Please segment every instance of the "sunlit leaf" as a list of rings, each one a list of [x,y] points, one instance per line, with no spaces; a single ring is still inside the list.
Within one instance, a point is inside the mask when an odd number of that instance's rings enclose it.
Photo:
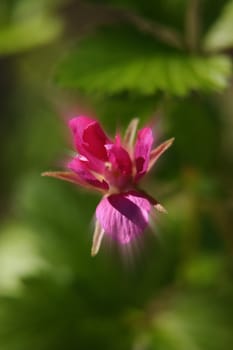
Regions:
[[[169,93],[182,96],[193,90],[211,91],[212,90],[220,90],[226,87],[231,70],[231,65],[229,60],[224,56],[202,57],[204,56],[190,55],[159,46],[152,38],[136,32],[129,31],[116,33],[109,30],[93,37],[83,40],[76,49],[73,49],[59,66],[56,77],[56,81],[61,85],[67,87],[77,88],[88,94],[94,94],[99,96],[119,94],[125,91],[133,92],[148,96],[162,90]]]
[[[227,3],[223,9],[223,10],[219,17],[210,29],[204,39],[204,48],[207,50],[221,50],[225,48],[229,48],[233,46],[233,2],[232,0]]]
[[[48,43],[52,41],[58,37],[61,32],[62,28],[61,23],[58,19],[51,17],[47,15],[41,16],[33,16],[29,18],[10,24],[7,26],[0,28],[0,54],[4,55],[11,54],[19,52],[30,49],[34,47]]]
[[[232,311],[231,293],[225,293],[225,295],[217,295],[214,291],[211,295],[204,293],[186,291],[187,294],[181,293],[176,296],[173,293],[169,301],[169,294],[164,296],[165,300],[164,309],[159,313],[156,308],[151,330],[147,331],[138,339],[137,344],[143,344],[143,349],[150,350],[208,350],[222,350],[231,347],[233,342],[231,313]],[[166,306],[168,302],[169,307]]]
[[[18,223],[5,225],[1,227],[0,246],[0,263],[1,267],[0,272],[0,292],[6,292],[10,294],[21,289],[22,285],[21,279],[26,276],[34,275],[45,266],[43,260],[39,255],[37,241],[36,237],[30,228],[24,225]]]

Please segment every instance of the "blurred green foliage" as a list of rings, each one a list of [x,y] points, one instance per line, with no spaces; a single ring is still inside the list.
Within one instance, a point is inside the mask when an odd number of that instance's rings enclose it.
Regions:
[[[123,0],[81,2],[68,0],[33,1],[29,0],[2,0],[0,4],[0,81],[1,115],[0,144],[2,151],[1,165],[0,240],[0,350],[116,349],[151,350],[224,350],[233,347],[233,312],[232,257],[233,249],[232,194],[233,106],[232,71],[233,16],[231,0],[165,0],[161,1]],[[175,144],[159,162],[151,176],[144,181],[144,187],[164,204],[170,213],[166,216],[156,214],[153,232],[147,231],[134,249],[125,255],[116,247],[105,242],[99,255],[93,260],[90,255],[94,213],[99,197],[66,183],[39,177],[44,170],[61,169],[72,148],[66,122],[75,113],[84,113],[98,117],[110,134],[117,128],[122,130],[133,117],[139,117],[141,125],[155,117],[158,129],[158,138],[175,137]]]
[[[127,91],[144,95],[151,95],[161,90],[178,95],[184,95],[191,90],[195,89],[207,91],[210,90],[218,90],[226,87],[228,78],[231,71],[231,64],[227,57],[221,55],[210,57],[203,57],[181,53],[177,50],[173,50],[157,43],[147,35],[144,35],[134,30],[130,30],[121,26],[112,31],[108,28],[106,31],[79,44],[76,50],[70,53],[59,69],[56,80],[60,85],[67,87],[76,87],[88,94],[107,95],[113,95]]]
[[[56,17],[51,15],[52,0],[45,1],[43,0],[37,2],[28,0],[14,1],[2,0],[0,6],[0,54],[6,55],[7,54],[15,53],[30,49],[36,46],[48,43],[56,39],[61,32],[62,28],[62,24]]]

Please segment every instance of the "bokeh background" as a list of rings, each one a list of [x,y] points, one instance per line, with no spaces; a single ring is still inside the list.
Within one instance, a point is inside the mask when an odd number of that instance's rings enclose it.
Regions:
[[[0,350],[124,349],[145,350],[225,350],[233,347],[233,153],[233,94],[232,71],[233,35],[233,0],[118,0],[85,2],[68,0],[0,0],[0,104],[1,116],[0,139],[1,158],[0,235]],[[146,232],[137,252],[124,258],[118,249],[104,244],[98,256],[91,259],[92,219],[99,197],[69,184],[40,176],[42,171],[62,169],[64,161],[71,153],[72,145],[65,121],[79,112],[98,117],[110,135],[117,128],[123,129],[132,118],[139,117],[141,125],[152,120],[156,120],[158,142],[174,136],[176,140],[173,146],[159,161],[150,177],[145,180],[143,186],[167,207],[168,215],[157,214],[154,233]]]

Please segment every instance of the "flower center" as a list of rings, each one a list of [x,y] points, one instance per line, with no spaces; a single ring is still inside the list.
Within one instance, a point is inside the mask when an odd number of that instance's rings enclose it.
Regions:
[[[115,165],[109,162],[106,162],[105,165],[104,177],[106,181],[109,185],[110,191],[109,189],[110,193],[117,193],[126,191],[133,188],[133,184],[132,169],[132,165],[126,169],[123,168],[123,169],[118,166],[113,166]]]

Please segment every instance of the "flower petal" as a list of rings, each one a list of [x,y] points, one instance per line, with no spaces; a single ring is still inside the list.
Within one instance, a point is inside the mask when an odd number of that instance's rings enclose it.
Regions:
[[[108,145],[106,146],[108,154],[108,162],[106,163],[106,167],[105,172],[106,178],[111,185],[118,188],[119,189],[123,188],[129,181],[131,179],[132,173],[132,162],[128,153],[123,147],[114,144],[112,145]]]
[[[89,164],[88,160],[83,160],[83,158],[78,156],[74,158],[67,164],[67,168],[71,170],[76,174],[78,175],[81,180],[85,183],[87,183],[92,186],[103,190],[108,190],[109,188],[108,184],[103,180],[105,179],[100,180],[96,178],[92,172],[90,171]]]
[[[82,154],[83,148],[83,135],[84,131],[91,123],[95,122],[92,118],[81,116],[73,118],[70,120],[69,121],[69,126],[73,134],[74,139],[74,143],[78,152],[81,154]]]
[[[114,145],[109,145],[109,147],[107,147],[108,156],[108,160],[111,164],[114,171],[118,171],[122,174],[131,174],[132,170],[132,162],[128,153],[123,147]]]
[[[163,213],[167,214],[167,210],[163,207],[163,205],[156,200],[156,199],[144,191],[142,190],[140,190],[141,195],[149,200],[149,201],[154,208],[160,212]]]
[[[150,157],[148,168],[148,172],[151,169],[161,155],[171,146],[174,141],[174,138],[172,138],[164,142],[157,147],[151,151],[150,156]]]
[[[130,151],[133,147],[133,145],[136,133],[137,128],[139,121],[139,119],[138,118],[134,118],[129,124],[127,129],[125,133],[124,140],[125,145],[127,146]]]
[[[98,221],[96,221],[95,226],[95,228],[93,238],[91,253],[92,256],[95,256],[98,252],[100,248],[103,237],[105,232],[104,231],[100,225]]]
[[[77,184],[83,185],[83,181],[75,174],[71,172],[65,171],[46,171],[48,172],[43,172],[41,175],[55,178],[70,182],[75,183],[79,183]]]
[[[105,232],[118,240],[122,244],[127,244],[138,235],[140,234],[147,228],[149,220],[149,214],[151,207],[150,201],[141,194],[134,191],[131,192],[111,195],[103,198],[97,207],[96,212],[96,217],[102,228]]]
[[[75,145],[79,153],[85,156],[89,159],[89,157],[94,157],[100,160],[105,161],[107,160],[107,153],[105,147],[106,144],[111,143],[110,139],[106,136],[99,123],[99,122],[94,119],[83,116],[79,116],[74,118],[69,121],[69,125],[73,133]]]
[[[105,185],[100,184],[93,182],[93,183],[85,181],[85,180],[78,175],[72,172],[60,171],[49,171],[41,174],[42,176],[46,176],[55,178],[69,182],[80,185],[80,186],[88,189],[97,190],[101,192],[105,192],[106,190],[107,189],[103,188]]]
[[[154,139],[152,133],[152,129],[148,127],[147,127],[138,131],[134,155],[135,158],[136,172],[135,180],[136,182],[147,172],[150,158],[150,154]]]

